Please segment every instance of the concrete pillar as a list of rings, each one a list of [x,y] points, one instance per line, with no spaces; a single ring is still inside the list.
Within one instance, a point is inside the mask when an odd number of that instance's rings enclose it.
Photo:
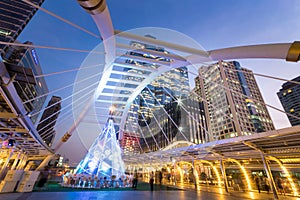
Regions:
[[[20,161],[17,169],[20,170],[25,168],[26,163],[28,159],[27,155],[25,154],[24,153],[22,160]]]
[[[19,170],[21,165],[22,165],[24,159],[26,155],[24,154],[26,153],[24,153],[20,155],[18,164],[17,165],[15,168],[17,170]]]
[[[11,166],[11,170],[15,170],[15,169],[20,158],[21,152],[18,152],[18,153],[15,158],[14,161],[13,165]]]
[[[228,187],[228,183],[226,173],[225,167],[223,159],[221,159],[220,162],[220,167],[221,169],[224,182],[225,191],[228,193],[229,192]]]
[[[47,156],[36,169],[36,171],[38,171],[43,168],[47,165],[49,164],[47,163],[49,163],[51,159],[54,159],[52,158],[56,155],[55,154],[51,154]]]
[[[173,176],[174,174],[174,185],[176,185],[176,172],[175,172],[177,164],[175,160],[173,167],[174,167],[173,173],[174,171]]]
[[[197,182],[198,178],[196,172],[195,163],[193,158],[192,163],[192,171],[194,179],[195,190],[196,189],[197,191],[197,185],[198,183]]]
[[[144,170],[145,165],[143,161],[142,166],[142,176],[144,179],[145,168]]]
[[[267,160],[266,160],[264,155],[261,151],[261,155],[265,170],[267,174],[268,178],[271,188],[272,191],[274,196],[274,199],[277,199],[275,200],[279,199],[277,189],[272,175],[268,162],[267,164]]]
[[[6,169],[11,158],[13,154],[13,152],[11,149],[10,151],[7,158],[6,159],[3,164],[0,171],[0,180],[3,180],[5,175],[7,174],[3,174],[6,172]]]
[[[26,168],[24,165],[24,171],[30,171],[31,166],[34,164],[34,161],[29,161],[26,166]]]

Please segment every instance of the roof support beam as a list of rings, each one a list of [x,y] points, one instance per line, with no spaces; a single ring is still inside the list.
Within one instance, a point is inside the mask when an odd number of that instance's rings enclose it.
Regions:
[[[274,199],[277,199],[275,200],[279,199],[276,187],[271,171],[268,163],[263,152],[261,152],[261,156],[264,166],[265,170],[267,174],[268,178],[271,188],[272,191],[274,196]]]
[[[188,53],[193,54],[204,57],[208,57],[210,55],[205,51],[189,47],[176,44],[167,42],[160,40],[147,37],[143,36],[136,35],[131,33],[119,31],[120,30],[115,30],[114,32],[117,36],[131,40],[133,40],[139,42],[153,45],[167,48],[168,49],[175,50]]]
[[[0,112],[0,118],[17,118],[18,116],[16,114],[8,112]]]
[[[249,147],[262,153],[265,154],[265,151],[259,147],[256,147],[258,146],[250,142],[243,142],[245,145]]]

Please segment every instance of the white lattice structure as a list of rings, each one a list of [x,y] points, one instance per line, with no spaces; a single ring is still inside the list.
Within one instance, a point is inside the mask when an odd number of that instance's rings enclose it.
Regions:
[[[117,177],[124,175],[125,170],[123,161],[121,155],[121,150],[118,142],[116,138],[116,133],[114,127],[113,119],[109,119],[106,125],[103,130],[90,148],[85,158],[81,161],[76,170],[75,173],[82,174],[95,175],[99,177],[111,177],[113,174]]]

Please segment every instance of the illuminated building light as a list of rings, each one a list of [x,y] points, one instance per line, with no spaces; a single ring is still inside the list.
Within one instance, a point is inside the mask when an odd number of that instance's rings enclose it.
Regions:
[[[196,169],[192,170],[194,171],[194,177],[196,177],[196,180],[195,180],[198,185],[199,181],[199,177],[198,173]]]
[[[3,30],[0,29],[0,35],[4,35],[7,36],[11,35],[12,32]]]
[[[293,180],[290,175],[289,171],[287,169],[281,162],[281,161],[274,157],[268,157],[271,159],[278,163],[278,164],[284,173],[289,183],[292,188],[293,192],[295,196],[298,196],[299,193],[298,192],[295,184]]]
[[[215,167],[211,162],[204,160],[200,160],[197,162],[204,163],[209,164],[212,168],[217,177],[218,182],[218,186],[221,187],[221,180],[220,175],[217,168],[216,169],[216,165]],[[198,161],[194,161],[196,162]]]
[[[250,196],[251,199],[255,199],[255,196],[253,192],[249,192]]]
[[[179,105],[182,105],[182,100],[179,98],[177,101]]]
[[[199,176],[197,171],[191,163],[183,161],[182,161],[179,163],[183,163],[188,165],[192,167],[190,168],[194,168],[193,169],[194,174],[193,174],[196,180],[195,180],[198,185],[199,181]]]
[[[180,177],[180,182],[183,183],[183,174],[182,170],[178,164],[177,167]],[[175,178],[176,180],[176,177]]]
[[[241,169],[245,177],[247,184],[249,192],[250,191],[252,190],[250,179],[244,167],[244,166],[241,165],[238,161],[233,159],[228,159],[231,161],[235,162]]]

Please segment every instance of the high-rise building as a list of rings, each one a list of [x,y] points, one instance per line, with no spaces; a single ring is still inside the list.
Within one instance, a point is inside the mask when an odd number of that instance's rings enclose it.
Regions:
[[[202,102],[196,92],[196,88],[194,88],[190,93],[188,97],[187,98],[182,100],[182,105],[183,103],[185,111],[182,108],[182,124],[186,124],[186,126],[182,126],[188,129],[183,131],[187,133],[187,135],[190,143],[191,142],[197,144],[205,143],[209,141],[208,133],[208,129],[206,121],[206,117],[205,115],[203,101]]]
[[[15,0],[0,0],[0,42],[14,43],[23,30],[32,18],[38,9],[34,7],[23,1]],[[6,44],[0,44],[0,52],[1,56],[4,61],[9,72],[10,69],[12,73],[16,72],[20,73],[24,68],[23,67],[30,69],[33,71],[33,75],[38,75],[42,74],[40,68],[36,54],[35,50],[32,48],[27,48],[15,46],[10,46]],[[42,97],[35,100],[29,102],[29,100],[37,96],[48,92],[46,84],[43,78],[37,78],[36,82],[22,81],[15,81],[14,84],[19,95],[22,100],[23,100],[25,108],[29,114],[39,111],[42,107],[45,101],[46,97]],[[44,1],[44,0],[31,0],[30,2],[40,7]],[[31,117],[33,123],[35,123],[41,115],[35,115]],[[25,44],[31,44],[33,43],[27,42]],[[14,65],[22,66],[18,68]]]
[[[292,115],[287,115],[288,118],[292,126],[300,125],[300,85],[295,83],[296,82],[300,82],[300,76],[299,76],[291,80],[295,82],[287,82],[283,84],[281,89],[280,90],[277,94],[286,113],[290,113]],[[292,116],[297,116],[295,117]]]
[[[274,126],[267,109],[252,71],[241,67],[239,63],[235,61],[229,62],[220,61],[209,66],[204,66],[199,69],[199,78],[196,83],[198,88],[197,92],[203,103],[207,122],[209,138],[210,141],[221,139],[234,137],[272,130],[274,130]]]
[[[29,22],[36,12],[37,8],[34,7],[23,1],[17,0],[1,0],[0,3],[0,41],[3,42],[14,43],[17,38]],[[4,44],[0,44],[1,57],[2,56],[3,56],[7,50],[8,46],[8,45]],[[44,1],[45,0],[31,0],[30,2],[36,5],[41,6]]]
[[[181,97],[175,100],[174,99],[169,103],[159,106],[159,109],[154,109],[151,118],[147,121],[145,125],[141,125],[141,132],[143,132],[144,138],[141,138],[140,142],[143,149],[146,153],[148,148],[153,151],[166,148],[170,148],[169,144],[170,145],[175,148],[176,147],[181,147],[191,143],[196,144],[204,143],[208,141],[206,138],[207,136],[207,127],[204,113],[202,103],[198,101],[197,96],[191,93],[184,98]]]
[[[181,68],[173,69],[164,73],[156,78],[142,90],[140,94],[135,99],[129,111],[128,118],[126,121],[125,130],[138,133],[140,136],[140,146],[144,152],[160,150],[177,141],[183,141],[196,143],[200,143],[204,142],[198,134],[191,131],[199,131],[199,124],[194,124],[196,110],[199,111],[199,102],[195,103],[194,99],[190,99],[188,72],[186,67]],[[126,60],[126,63],[145,67],[155,69],[159,68],[159,65],[151,62],[150,60],[162,61],[168,63],[170,59],[163,57],[150,54],[144,54],[137,52],[127,52],[127,54],[131,56],[132,59]],[[131,42],[131,46],[137,49],[144,49],[159,52],[166,54],[171,54],[163,48],[137,42]],[[149,72],[141,70],[135,73],[143,74]],[[145,60],[137,59],[144,56]],[[200,120],[199,113],[198,113],[196,118]],[[195,125],[197,128],[190,128]],[[192,106],[196,105],[197,109]]]
[[[23,70],[22,67],[25,69],[31,69],[34,76],[35,82],[34,84],[28,81],[26,75],[24,81],[15,81],[14,85],[20,97],[24,103],[25,108],[30,115],[32,122],[35,124],[41,116],[41,112],[40,112],[44,105],[45,101],[47,97],[48,89],[47,85],[43,76],[39,76],[43,74],[38,58],[37,54],[34,48],[30,47],[12,46],[8,48],[6,52],[3,56],[4,62],[6,65],[8,70],[13,76],[14,72],[11,71],[20,71],[21,74]],[[27,44],[31,45],[32,43],[27,41],[23,44]],[[16,66],[12,68],[15,64]]]
[[[55,136],[55,132],[54,127],[56,123],[56,121],[60,113],[61,107],[61,97],[53,96],[52,96],[46,108],[43,113],[42,117],[37,127],[37,130],[39,134],[45,143],[49,146],[53,145],[52,144],[52,142]]]

